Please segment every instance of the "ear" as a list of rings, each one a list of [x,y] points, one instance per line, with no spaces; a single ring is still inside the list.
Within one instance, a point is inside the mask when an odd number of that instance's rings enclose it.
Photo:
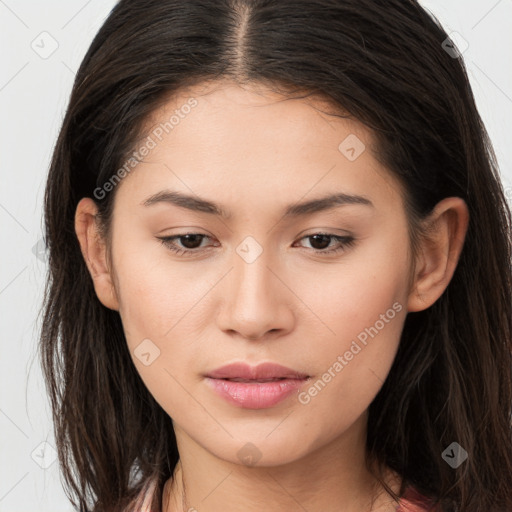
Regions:
[[[75,215],[75,229],[80,245],[83,257],[93,280],[95,291],[101,303],[108,308],[115,310],[119,310],[119,305],[107,259],[106,245],[100,234],[97,218],[97,207],[94,201],[90,198],[82,198],[78,204]]]
[[[467,206],[463,199],[456,197],[450,197],[439,202],[425,221],[427,225],[427,235],[421,240],[417,258],[412,289],[409,295],[407,309],[411,312],[424,310],[431,306],[442,294],[451,280],[459,259],[463,247],[469,221],[469,214]]]

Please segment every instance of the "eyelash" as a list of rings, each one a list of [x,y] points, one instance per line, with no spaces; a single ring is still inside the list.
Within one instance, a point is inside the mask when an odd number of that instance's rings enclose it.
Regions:
[[[351,236],[342,236],[321,232],[314,233],[301,238],[300,240],[306,239],[318,235],[326,236],[336,240],[342,245],[335,249],[326,250],[312,249],[314,253],[321,255],[329,255],[339,253],[354,245],[357,240]],[[209,236],[201,233],[186,233],[182,234],[166,237],[157,237],[164,246],[179,256],[188,254],[199,253],[200,249],[181,249],[177,248],[173,245],[173,241],[176,239],[182,238],[188,235],[197,235],[209,238]]]

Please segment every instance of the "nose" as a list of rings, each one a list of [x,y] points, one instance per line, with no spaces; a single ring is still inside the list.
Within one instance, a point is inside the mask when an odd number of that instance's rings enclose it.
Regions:
[[[236,335],[249,340],[257,340],[281,336],[292,330],[295,320],[292,300],[294,296],[286,282],[288,278],[279,269],[279,265],[273,264],[271,269],[265,250],[255,261],[249,263],[237,255],[234,256],[234,267],[225,280],[225,285],[218,292],[222,294],[221,309],[217,318],[219,328],[232,336]]]

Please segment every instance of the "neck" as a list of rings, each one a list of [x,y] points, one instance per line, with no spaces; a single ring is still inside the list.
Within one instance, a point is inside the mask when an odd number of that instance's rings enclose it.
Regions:
[[[395,512],[397,505],[364,464],[364,439],[339,439],[299,460],[276,466],[247,466],[220,459],[205,450],[180,432],[180,458],[173,476],[165,485],[162,512],[224,512],[228,510],[243,510],[247,512],[280,512],[292,510],[351,512]],[[398,492],[400,481],[399,476],[388,469],[383,479],[394,492]]]

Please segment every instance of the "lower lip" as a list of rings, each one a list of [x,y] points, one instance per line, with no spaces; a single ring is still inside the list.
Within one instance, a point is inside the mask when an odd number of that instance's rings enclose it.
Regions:
[[[307,379],[285,379],[272,382],[258,383],[257,382],[251,383],[238,382],[221,379],[216,379],[207,377],[207,382],[218,394],[232,404],[243,408],[254,409],[261,409],[271,407],[277,404],[295,392],[305,383]]]

